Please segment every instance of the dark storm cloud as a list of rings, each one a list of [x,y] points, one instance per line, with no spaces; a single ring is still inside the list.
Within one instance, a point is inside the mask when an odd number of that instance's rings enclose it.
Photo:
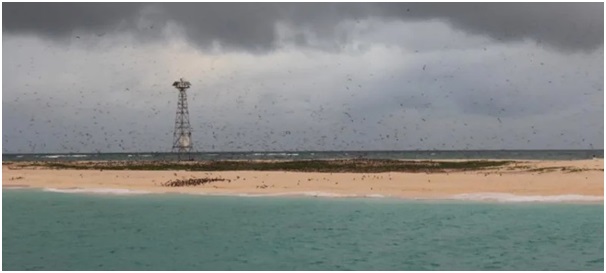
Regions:
[[[417,3],[405,4],[390,4],[378,4],[380,12],[385,16],[391,16],[402,19],[411,18],[422,19],[433,18],[446,20],[455,27],[473,33],[487,35],[498,40],[507,41],[529,38],[563,49],[593,49],[603,44],[603,3],[444,3],[422,4]]]
[[[10,33],[19,32],[29,32],[54,37],[61,37],[72,34],[72,31],[80,29],[94,32],[98,31],[111,29],[121,23],[125,23],[132,24],[133,19],[142,6],[134,3],[30,3],[3,3],[3,30]]]
[[[275,48],[278,41],[275,24],[283,23],[296,30],[307,34],[300,34],[291,41],[304,46],[309,44],[309,33],[318,38],[339,43],[347,40],[347,33],[337,27],[339,23],[347,20],[356,21],[373,18],[387,20],[417,21],[435,19],[444,21],[456,28],[472,34],[485,35],[501,41],[518,41],[528,38],[561,50],[591,50],[603,45],[603,3],[383,3],[379,4],[361,3],[190,3],[168,4],[163,3],[141,4],[119,3],[4,3],[3,8],[3,29],[9,33],[30,32],[59,38],[71,35],[78,30],[95,32],[110,31],[119,28],[143,35],[156,34],[169,22],[174,22],[183,27],[186,35],[195,44],[202,47],[212,46],[213,42],[218,42],[224,47],[257,51],[265,51]]]

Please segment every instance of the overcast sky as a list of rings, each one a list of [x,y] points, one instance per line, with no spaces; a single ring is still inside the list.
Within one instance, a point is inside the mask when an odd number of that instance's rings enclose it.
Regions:
[[[353,3],[324,4],[188,3],[180,4],[144,3],[3,3],[2,153],[111,152],[170,151],[178,94],[171,84],[182,76],[194,84],[188,91],[193,144],[197,151],[365,150],[538,149],[603,149],[604,129],[604,32],[603,3],[466,3],[385,4]]]

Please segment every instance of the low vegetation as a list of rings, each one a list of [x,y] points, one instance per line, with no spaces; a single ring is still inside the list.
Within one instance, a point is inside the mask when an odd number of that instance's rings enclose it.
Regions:
[[[467,161],[421,161],[399,160],[368,160],[311,160],[289,161],[206,161],[186,162],[164,161],[113,161],[91,162],[84,161],[78,162],[34,162],[25,164],[20,167],[39,167],[57,169],[118,170],[174,170],[197,171],[289,171],[298,172],[365,173],[396,172],[436,172],[482,170],[501,167],[510,164],[512,161],[489,161],[485,160]]]
[[[191,178],[189,179],[182,179],[170,180],[161,184],[162,186],[167,187],[178,187],[191,186],[195,186],[207,184],[213,182],[220,181],[224,181],[227,179],[219,178]]]

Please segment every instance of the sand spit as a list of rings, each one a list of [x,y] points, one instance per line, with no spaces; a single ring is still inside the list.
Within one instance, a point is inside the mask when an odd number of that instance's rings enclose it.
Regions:
[[[265,171],[237,170],[215,171],[163,170],[61,169],[54,169],[43,163],[35,165],[30,162],[3,163],[3,188],[26,187],[39,188],[91,190],[96,189],[119,189],[143,193],[177,193],[264,196],[275,195],[312,195],[335,196],[415,198],[470,200],[517,200],[521,202],[525,200],[570,200],[579,199],[596,201],[603,200],[604,175],[603,170],[603,159],[593,160],[549,161],[510,161],[505,164],[484,167],[451,169],[445,168],[421,169],[409,171],[363,172]],[[173,180],[199,181],[196,179],[217,179],[197,185],[184,187],[166,187],[161,184]]]

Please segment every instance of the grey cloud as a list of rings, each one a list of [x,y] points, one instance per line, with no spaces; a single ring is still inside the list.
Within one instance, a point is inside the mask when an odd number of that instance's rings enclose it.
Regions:
[[[155,3],[149,4],[123,3],[4,3],[3,8],[3,29],[9,33],[32,32],[53,37],[63,37],[77,30],[98,32],[119,29],[127,30],[143,35],[156,35],[171,21],[183,27],[187,38],[200,47],[211,47],[216,41],[226,48],[244,49],[253,52],[270,50],[276,47],[279,38],[276,32],[276,23],[283,23],[308,35],[300,34],[290,41],[302,46],[309,45],[310,34],[329,42],[342,43],[347,41],[348,35],[336,26],[341,22],[367,19],[417,21],[434,19],[444,21],[456,28],[472,34],[486,35],[500,41],[518,41],[528,38],[561,50],[593,50],[603,44],[603,3],[372,3],[183,3],[175,4]],[[142,27],[140,18],[145,19]]]
[[[30,2],[28,3],[3,3],[3,30],[10,33],[29,32],[51,37],[62,37],[67,35],[71,35],[72,31],[80,29],[93,32],[110,30],[122,23],[126,23],[132,25],[133,18],[137,15],[142,6],[134,3],[38,3]]]
[[[170,46],[146,44],[135,49],[123,46],[125,36],[108,34],[101,41],[109,45],[106,50],[90,49],[84,41],[73,42],[66,48],[41,37],[15,35],[4,38],[3,83],[3,152],[168,151],[171,144],[176,95],[170,83],[183,75],[195,84],[188,94],[196,149],[203,151],[248,150],[457,149],[499,149],[576,148],[603,147],[603,50],[570,54],[549,50],[530,41],[512,44],[493,43],[484,37],[471,37],[454,32],[443,23],[417,21],[413,24],[386,20],[375,24],[381,31],[348,37],[371,45],[369,50],[345,50],[339,54],[292,47],[262,55],[240,53],[206,54],[180,39]],[[140,18],[89,28],[97,32],[118,29],[129,23],[136,29],[145,29],[146,24],[169,22],[171,18],[162,6],[132,9]],[[289,17],[294,10],[282,17],[297,23],[301,29],[313,29],[333,20],[324,14],[303,23],[303,18]],[[251,47],[244,38],[233,36],[229,41],[235,47],[257,50],[277,46],[272,43]],[[391,34],[398,36],[391,44],[403,43],[411,36],[418,44],[406,44],[406,50],[375,41]],[[203,40],[211,40],[222,32],[211,29],[188,36],[207,35]],[[424,44],[434,44],[432,51],[426,48],[416,53],[411,49]],[[244,13],[237,15],[251,23],[259,18]],[[402,25],[407,25],[406,36],[395,32],[403,30]],[[222,20],[226,25],[234,18]],[[70,34],[67,27],[61,35]],[[446,51],[442,45],[451,45]]]
[[[603,3],[442,3],[422,4],[418,3],[402,4],[378,4],[380,11],[383,15],[403,19],[409,18],[420,19],[436,18],[446,20],[455,27],[471,33],[487,35],[498,40],[506,41],[530,38],[540,43],[545,43],[561,49],[574,49],[587,50],[594,49],[603,44]]]

